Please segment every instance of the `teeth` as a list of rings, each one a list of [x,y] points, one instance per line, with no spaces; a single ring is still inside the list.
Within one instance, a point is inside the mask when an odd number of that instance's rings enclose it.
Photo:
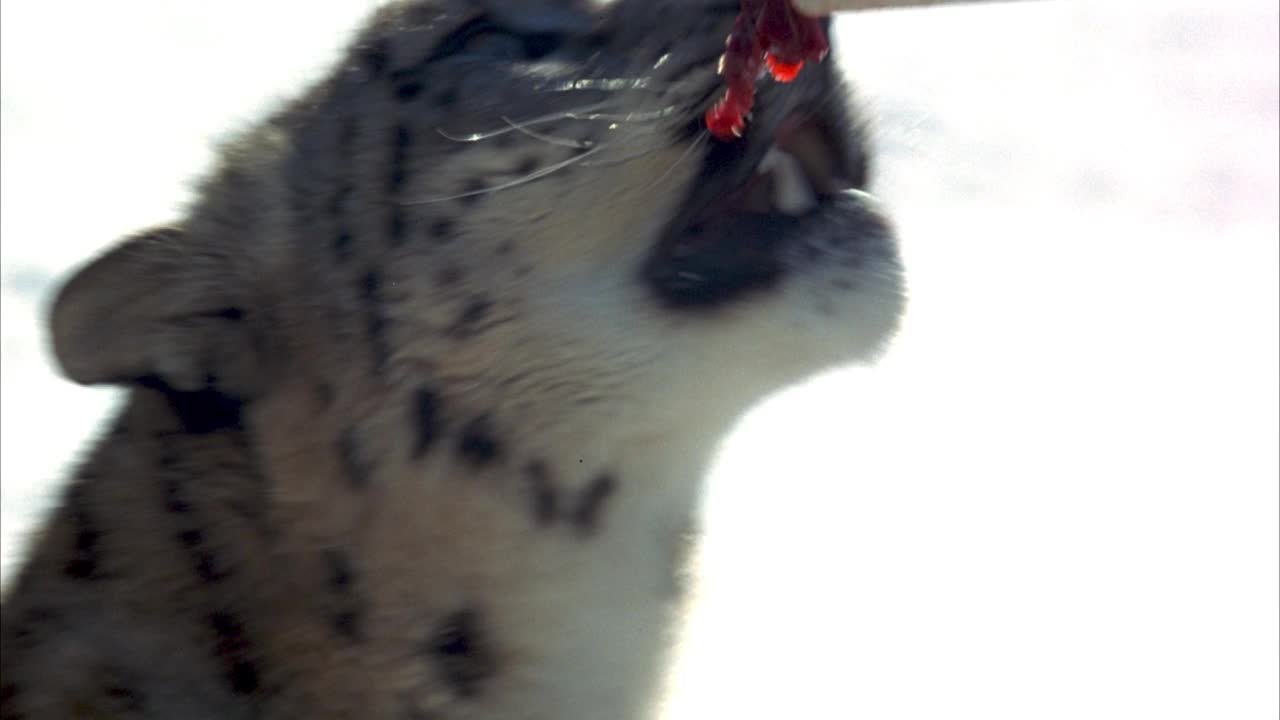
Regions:
[[[787,215],[799,215],[811,210],[817,206],[817,199],[813,188],[801,164],[793,155],[774,147],[769,149],[759,164],[757,172],[761,174],[769,173],[772,177],[772,204],[774,209]]]

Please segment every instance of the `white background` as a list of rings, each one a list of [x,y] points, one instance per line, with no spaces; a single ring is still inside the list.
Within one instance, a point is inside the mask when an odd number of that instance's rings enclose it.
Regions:
[[[1277,5],[1269,1],[1125,3],[1080,0],[862,14],[841,19],[836,36],[844,62],[879,116],[880,192],[895,212],[910,273],[912,302],[901,339],[878,367],[839,372],[777,397],[748,417],[728,444],[713,480],[701,597],[678,667],[670,718],[1279,718],[1280,555],[1278,135]],[[323,67],[371,3],[6,0],[0,25],[2,84],[2,469],[3,571],[6,576],[65,467],[115,396],[57,381],[44,350],[40,311],[57,276],[129,230],[171,218],[216,140]]]

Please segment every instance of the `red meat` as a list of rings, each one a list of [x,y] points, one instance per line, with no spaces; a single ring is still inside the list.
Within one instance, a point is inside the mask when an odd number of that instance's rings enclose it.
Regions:
[[[720,60],[719,73],[723,76],[726,89],[723,97],[706,112],[705,121],[710,132],[721,140],[731,140],[740,137],[753,104],[756,83],[766,68],[774,79],[780,82],[792,82],[807,61],[821,61],[828,52],[829,46],[819,20],[796,13],[788,0],[741,0],[741,10],[726,41],[726,48]]]

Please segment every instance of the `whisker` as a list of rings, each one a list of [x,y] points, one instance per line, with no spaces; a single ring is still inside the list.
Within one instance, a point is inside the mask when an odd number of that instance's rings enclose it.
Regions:
[[[620,155],[614,155],[598,161],[584,163],[582,167],[610,167],[620,165],[651,154],[663,149],[679,143],[674,139],[667,142],[649,144],[635,151]],[[657,182],[649,184],[645,189],[653,188]]]
[[[688,81],[659,81],[652,77],[639,77],[637,78],[587,78],[565,81],[548,85],[540,86],[539,90],[551,92],[598,91],[614,92],[630,90],[646,90],[656,92],[680,91],[692,83]]]
[[[698,133],[697,138],[692,142],[688,146],[666,171],[653,182],[643,188],[641,192],[646,192],[658,186],[682,163],[693,153],[695,149],[702,145],[710,135],[708,131],[704,129]]]
[[[599,145],[575,155],[565,160],[540,169],[522,177],[494,186],[452,195],[426,199],[401,201],[402,205],[416,205],[437,203],[467,197],[492,193],[515,187],[541,178],[577,163],[590,156],[599,152],[606,146]]]
[[[535,139],[555,146],[566,147],[577,149],[586,149],[595,146],[595,142],[588,140],[582,141],[552,136],[532,130],[504,116],[502,116],[503,121],[508,123],[511,127],[510,129],[519,132]]]
[[[573,109],[535,117],[527,120],[520,121],[509,126],[488,131],[483,131],[459,135],[453,134],[441,128],[436,128],[437,132],[447,139],[457,142],[477,142],[515,131],[517,126],[524,127],[569,119],[576,120],[590,118],[581,117],[578,113],[586,113],[606,106],[605,102],[599,102]]]
[[[622,115],[603,113],[595,113],[584,115],[574,113],[570,119],[607,121],[616,122],[629,122],[654,121],[668,117],[680,109],[675,105],[669,105],[660,109],[646,112],[627,113]]]
[[[436,132],[452,142],[470,143],[486,140],[515,131],[526,129],[530,126],[566,120],[601,122],[652,122],[669,116],[679,110],[679,106],[671,105],[653,111],[621,114],[614,114],[594,111],[607,105],[602,102],[567,111],[562,111],[521,121],[513,121],[504,116],[503,121],[508,123],[508,127],[457,135],[437,126]]]

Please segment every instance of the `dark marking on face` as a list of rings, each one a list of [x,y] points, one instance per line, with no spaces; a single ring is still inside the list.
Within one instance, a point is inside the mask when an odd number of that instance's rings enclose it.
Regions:
[[[65,574],[70,578],[84,581],[101,579],[99,563],[101,561],[99,543],[103,534],[96,528],[93,517],[87,508],[84,497],[85,491],[84,486],[76,486],[69,491],[67,505],[71,517],[74,534],[72,554],[64,568]]]
[[[103,688],[103,693],[108,699],[113,708],[121,710],[127,713],[141,713],[145,711],[146,699],[145,694],[131,684],[117,671],[111,671],[109,681]]]
[[[198,577],[203,581],[207,583],[212,583],[219,582],[227,577],[230,573],[217,567],[214,557],[210,552],[202,550],[196,554],[196,572]]]
[[[339,262],[345,262],[350,260],[352,256],[352,237],[349,231],[343,229],[335,237],[333,243],[333,251],[335,259]]]
[[[18,686],[12,682],[8,682],[0,686],[0,719],[5,720],[22,720],[25,716],[19,713],[14,706],[20,693]]]
[[[390,213],[387,230],[389,243],[393,247],[397,247],[403,244],[405,239],[405,221],[403,208],[393,204],[389,211]]]
[[[326,560],[329,570],[329,587],[336,592],[345,592],[351,589],[354,582],[354,575],[349,558],[340,550],[333,549],[326,552]]]
[[[392,141],[391,171],[388,186],[389,191],[394,194],[401,189],[407,174],[407,156],[412,144],[413,139],[408,127],[403,124],[397,124],[393,130]]]
[[[530,156],[521,160],[514,169],[515,174],[522,177],[533,173],[542,165],[538,157]]]
[[[473,465],[480,466],[488,464],[499,458],[501,453],[501,447],[495,438],[490,421],[487,416],[482,415],[474,419],[463,428],[458,445],[458,454]]]
[[[168,512],[180,514],[184,514],[191,511],[191,506],[183,496],[181,480],[170,473],[164,479],[164,491],[165,507]]]
[[[201,530],[197,529],[190,529],[179,532],[178,537],[181,543],[188,548],[194,548],[200,546],[204,541],[204,536]]]
[[[586,536],[594,533],[599,527],[607,500],[613,495],[617,488],[616,480],[610,474],[603,474],[596,477],[579,495],[577,501],[570,510],[569,518],[571,523],[580,535]]]
[[[342,468],[347,479],[354,488],[361,489],[368,487],[372,473],[371,468],[363,453],[354,428],[348,428],[340,434],[338,441],[338,451]]]
[[[390,246],[395,247],[402,245],[405,239],[405,228],[406,224],[403,207],[398,196],[408,175],[408,156],[413,139],[408,127],[401,123],[395,126],[392,137],[392,152],[390,164],[391,168],[388,180],[388,211],[387,230]]]
[[[382,306],[381,292],[382,278],[379,272],[371,271],[365,275],[361,287],[361,300],[364,305],[367,334],[373,357],[375,372],[381,373],[389,359],[390,352],[386,335],[389,324]]]
[[[352,609],[338,610],[332,617],[334,630],[340,635],[351,640],[356,640],[360,638],[361,634],[361,614],[356,610]]]
[[[479,694],[482,683],[496,673],[496,661],[484,635],[478,613],[471,609],[462,609],[445,617],[429,642],[428,653],[433,656],[441,674],[459,697],[472,698]]]
[[[407,79],[399,82],[395,87],[395,95],[398,101],[402,102],[408,102],[418,97],[421,93],[423,89],[423,84],[420,80],[414,79]]]
[[[455,224],[452,219],[445,218],[437,220],[430,225],[429,230],[430,235],[437,243],[444,244],[448,243],[454,238]]]
[[[207,539],[204,531],[198,528],[185,528],[175,533],[175,539],[185,548],[189,551],[195,573],[203,582],[210,583],[220,582],[230,575],[229,571],[219,568],[213,553],[207,544]]]
[[[540,527],[545,527],[555,522],[559,513],[559,492],[552,482],[548,468],[544,462],[536,460],[527,465],[525,473],[531,492],[533,515],[536,522]]]
[[[28,649],[35,646],[41,635],[51,626],[57,626],[61,618],[61,613],[48,607],[36,605],[27,609],[16,623],[13,633],[13,640],[18,647]]]
[[[254,661],[254,651],[243,624],[234,614],[224,611],[218,611],[209,615],[208,621],[215,634],[216,639],[215,656],[223,665],[226,677],[233,691],[238,694],[251,694],[259,687],[259,671]]]
[[[460,192],[459,202],[465,206],[473,206],[479,202],[486,194],[488,187],[485,182],[479,179],[471,179],[464,183]]]
[[[359,599],[355,591],[356,576],[349,559],[342,551],[334,549],[327,552],[326,557],[329,573],[328,584],[339,606],[332,616],[332,623],[335,631],[340,635],[352,640],[358,639],[361,635],[361,624],[362,616],[358,607]]]
[[[359,51],[359,59],[371,77],[376,77],[382,74],[388,67],[390,60],[390,52],[386,38],[380,38]]]
[[[432,390],[426,387],[420,387],[415,391],[412,406],[412,422],[415,432],[415,440],[412,458],[420,458],[428,451],[441,430],[440,403],[438,395]]]
[[[458,315],[447,333],[451,337],[458,339],[474,336],[486,318],[493,304],[490,300],[482,296],[477,296],[470,299]]]

